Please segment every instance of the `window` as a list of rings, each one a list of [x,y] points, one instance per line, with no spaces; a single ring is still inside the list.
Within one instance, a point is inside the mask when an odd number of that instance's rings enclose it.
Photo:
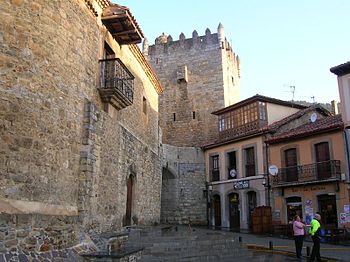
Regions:
[[[284,155],[286,172],[286,177],[285,181],[287,182],[298,181],[298,176],[297,157],[297,152],[296,148],[292,148],[284,151]]]
[[[194,110],[192,113],[192,118],[195,119],[196,117],[196,112]]]
[[[245,176],[247,177],[251,176],[255,176],[256,175],[255,170],[255,156],[254,147],[250,147],[245,149],[244,148],[245,162]]]
[[[146,114],[147,114],[147,101],[145,97],[143,97],[143,113]]]
[[[173,113],[173,121],[176,121],[176,113]]]
[[[212,181],[218,181],[220,180],[219,176],[220,178],[219,167],[219,155],[216,155],[211,157],[211,175]]]
[[[227,161],[228,175],[228,179],[235,179],[237,178],[237,174],[236,157],[236,153],[234,150],[233,152],[229,152],[227,155]]]
[[[266,103],[264,102],[259,102],[259,119],[262,120],[267,120],[266,105]]]

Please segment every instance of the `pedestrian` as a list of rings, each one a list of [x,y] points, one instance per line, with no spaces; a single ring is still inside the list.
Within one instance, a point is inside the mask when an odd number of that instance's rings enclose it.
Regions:
[[[295,242],[296,254],[297,258],[301,258],[301,254],[302,250],[304,235],[304,230],[305,224],[301,222],[299,215],[295,215],[293,223],[293,233]]]
[[[316,257],[316,261],[320,262],[321,261],[320,250],[320,245],[321,235],[320,237],[321,231],[321,227],[320,223],[321,219],[321,215],[318,213],[316,213],[314,218],[311,220],[310,225],[310,231],[309,231],[313,241],[313,245],[311,254],[310,259],[310,261],[314,261]]]

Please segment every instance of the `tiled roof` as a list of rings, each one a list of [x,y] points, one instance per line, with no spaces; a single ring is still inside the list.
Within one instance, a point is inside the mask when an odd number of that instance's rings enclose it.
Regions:
[[[291,102],[273,98],[256,94],[258,95],[256,95],[232,105],[216,111],[211,114],[218,115],[234,110],[233,109],[239,108],[248,104],[258,101],[271,103],[281,105],[292,107],[300,109],[304,109],[308,107],[303,105],[302,105]]]
[[[275,130],[285,124],[286,124],[291,121],[297,119],[306,114],[309,112],[317,110],[326,116],[330,116],[332,115],[329,111],[319,104],[314,104],[289,116],[282,119],[271,124],[267,126],[262,128],[262,130],[274,131]]]
[[[330,71],[338,76],[342,76],[350,73],[350,61],[345,63],[344,63],[340,65],[330,68]]]
[[[322,133],[334,130],[341,129],[344,127],[344,122],[343,124],[341,116],[339,113],[338,115],[325,117],[318,120],[312,123],[305,124],[300,126],[296,128],[275,136],[268,140],[266,142],[270,144],[281,142],[287,140],[304,137],[310,136],[316,134]]]

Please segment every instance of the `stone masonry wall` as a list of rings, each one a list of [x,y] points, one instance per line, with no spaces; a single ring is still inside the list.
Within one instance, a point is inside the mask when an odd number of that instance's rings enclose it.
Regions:
[[[155,45],[144,44],[144,53],[157,74],[164,88],[159,104],[161,114],[160,123],[163,133],[163,143],[180,146],[201,146],[216,137],[218,132],[217,119],[212,112],[238,101],[239,97],[239,61],[223,35],[223,29],[212,35],[208,28],[204,36],[199,36],[195,30],[191,38],[187,39],[181,34],[178,41],[173,41],[172,37],[164,34],[157,38]]]
[[[164,158],[163,169],[161,217],[161,221],[165,223],[180,224],[186,224],[190,223],[200,225],[204,225],[207,223],[206,212],[206,200],[204,192],[205,188],[205,170],[204,157],[200,148],[181,147],[183,148],[167,145],[163,145]]]
[[[119,46],[101,23],[100,16],[102,11],[96,1],[9,0],[0,2],[0,14],[2,18],[0,25],[0,143],[0,219],[7,220],[9,215],[16,220],[20,215],[24,225],[15,222],[0,226],[0,250],[36,248],[38,252],[45,236],[50,235],[50,248],[63,248],[79,242],[79,234],[122,229],[126,208],[126,181],[131,173],[136,177],[132,213],[140,224],[158,223],[160,219],[161,159],[159,148],[158,109],[158,94],[139,62],[127,46]],[[118,112],[112,108],[106,113],[98,92],[99,82],[99,61],[102,57],[105,40],[135,77],[134,104]],[[143,111],[143,98],[147,101],[147,115]],[[31,236],[40,236],[35,243]],[[30,245],[26,245],[28,236]]]

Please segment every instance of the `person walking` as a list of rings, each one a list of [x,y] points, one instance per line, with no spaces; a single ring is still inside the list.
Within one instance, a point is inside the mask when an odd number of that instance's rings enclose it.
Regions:
[[[302,249],[304,236],[304,230],[305,224],[301,222],[301,220],[299,216],[297,215],[295,215],[293,223],[293,233],[295,242],[296,254],[297,258],[301,258]]]
[[[320,243],[321,237],[320,235],[321,227],[320,223],[321,219],[321,215],[318,213],[316,213],[314,218],[311,220],[310,225],[310,231],[309,231],[313,241],[313,245],[311,254],[310,259],[310,261],[314,261],[315,259],[319,262],[321,261],[320,250]]]

